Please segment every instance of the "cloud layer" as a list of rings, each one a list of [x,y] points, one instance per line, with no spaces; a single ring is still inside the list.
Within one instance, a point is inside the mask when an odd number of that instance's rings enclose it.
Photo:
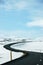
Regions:
[[[14,10],[12,9],[16,10],[14,9],[20,10],[24,9],[27,5],[27,3],[26,2],[21,0],[21,1],[16,2],[16,0],[11,0],[13,1],[9,0],[4,1],[6,0],[2,1],[4,0],[0,1],[0,8],[4,8],[6,10]],[[3,3],[4,3],[4,4],[3,5]]]
[[[36,21],[29,22],[26,24],[28,27],[32,27],[37,26],[35,27],[39,26],[37,27],[43,27],[43,20],[41,19],[42,20],[38,19],[40,20],[34,20]]]

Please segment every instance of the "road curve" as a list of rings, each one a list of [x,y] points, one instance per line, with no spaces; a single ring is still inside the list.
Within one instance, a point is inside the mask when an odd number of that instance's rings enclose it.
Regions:
[[[11,43],[4,46],[4,48],[5,48],[12,51],[17,52],[22,52],[23,54],[23,56],[19,58],[6,63],[2,64],[3,65],[43,65],[43,53],[33,52],[32,52],[21,50],[11,48],[11,45],[15,44],[19,44],[21,42],[16,42],[18,43]]]

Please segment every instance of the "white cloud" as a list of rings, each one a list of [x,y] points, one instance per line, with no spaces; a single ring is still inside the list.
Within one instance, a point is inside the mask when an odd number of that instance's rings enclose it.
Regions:
[[[27,22],[26,25],[30,27],[38,26],[39,27],[43,27],[43,19],[39,20],[41,19],[37,20],[35,20],[31,22]]]
[[[23,10],[27,5],[28,4],[24,1],[19,1],[17,2],[13,0],[12,1],[8,0],[9,1],[5,1],[5,3],[0,5],[0,8],[7,10],[13,10],[11,9],[18,10]]]
[[[0,5],[0,9],[11,10],[13,6],[12,5],[12,4],[6,1],[5,2],[5,3]]]
[[[5,6],[4,9],[9,10],[13,9],[11,8],[13,7],[9,4]]]
[[[11,39],[20,38],[25,38],[32,39],[36,39],[37,37],[37,39],[40,37],[43,37],[43,33],[42,35],[39,31],[33,30],[27,30],[29,31],[23,30],[17,30],[13,31],[15,30],[11,31],[13,30],[7,31],[2,30],[2,32],[0,29],[0,39],[7,38],[13,38]],[[41,39],[43,38],[40,38]]]
[[[15,5],[16,9],[20,10],[24,9],[27,5],[28,4],[24,1],[19,1],[21,2],[17,2]]]
[[[36,33],[37,32],[33,30],[32,32],[32,30],[28,31],[24,30],[20,30],[10,31],[1,31],[0,29],[0,38],[10,38],[8,37],[13,38],[30,38],[35,37],[33,36],[35,32]]]

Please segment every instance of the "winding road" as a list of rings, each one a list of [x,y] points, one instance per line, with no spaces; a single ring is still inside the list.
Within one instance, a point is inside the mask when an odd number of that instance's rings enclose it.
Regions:
[[[5,48],[11,51],[18,52],[22,52],[23,54],[23,56],[19,57],[21,58],[15,59],[13,60],[3,64],[1,65],[43,65],[43,53],[35,52],[25,51],[27,50],[23,51],[25,50],[20,50],[11,48],[11,46],[15,44],[15,45],[20,43],[22,42],[19,42],[15,43],[11,43],[4,46],[4,48]]]

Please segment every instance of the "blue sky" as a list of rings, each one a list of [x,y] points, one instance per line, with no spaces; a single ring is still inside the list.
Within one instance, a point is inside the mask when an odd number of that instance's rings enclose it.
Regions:
[[[9,36],[22,37],[32,38],[41,37],[43,37],[43,0],[0,0],[0,36],[4,36],[2,35]]]

